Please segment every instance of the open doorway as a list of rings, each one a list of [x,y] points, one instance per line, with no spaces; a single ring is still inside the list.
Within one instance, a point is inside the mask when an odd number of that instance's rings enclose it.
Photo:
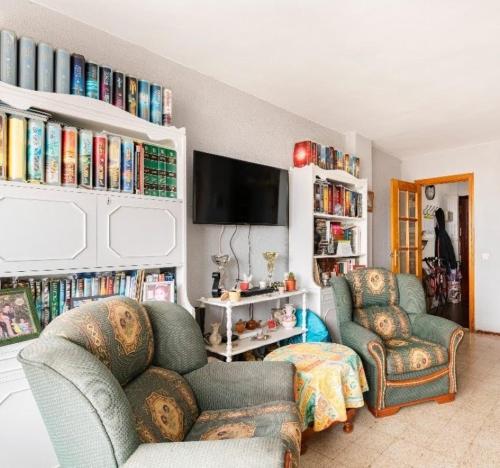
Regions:
[[[429,313],[449,319],[464,327],[469,328],[469,303],[468,292],[469,270],[468,266],[469,256],[469,244],[468,240],[469,224],[469,188],[467,182],[447,182],[449,183],[429,184],[423,186],[422,201],[421,231],[422,247],[422,277],[427,299]]]
[[[392,180],[391,207],[391,245],[392,271],[400,273],[411,273],[421,277],[427,291],[428,309],[431,313],[448,318],[474,332],[474,240],[473,236],[474,174],[461,174],[452,176],[439,177],[414,181]]]

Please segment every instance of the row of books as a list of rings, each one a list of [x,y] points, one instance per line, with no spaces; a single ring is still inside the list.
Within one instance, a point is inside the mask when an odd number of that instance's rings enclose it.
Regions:
[[[359,178],[360,174],[360,159],[356,156],[345,153],[331,146],[326,146],[309,140],[296,143],[294,149],[294,154],[293,158],[295,167],[302,167],[313,163],[323,169],[330,170],[343,170],[356,177]]]
[[[339,222],[319,218],[315,220],[315,236],[314,251],[315,255],[323,255],[327,254],[334,255],[356,255],[361,253],[361,232],[359,226],[347,226]],[[346,243],[350,249],[340,251],[339,244]]]
[[[124,296],[141,301],[142,297],[144,284],[161,281],[176,281],[174,272],[158,273],[147,273],[143,270],[133,270],[135,271],[79,274],[64,277],[52,278],[42,278],[6,279],[1,281],[0,288],[30,287],[36,311],[43,329],[53,319],[66,311],[92,301],[111,296]]]
[[[172,149],[147,144],[143,144],[144,151],[143,162],[144,167],[142,184],[143,188],[143,193],[146,195],[176,198],[177,194],[176,151]]]
[[[314,275],[314,279],[317,284],[326,286],[325,282],[325,278],[329,279],[329,278],[337,276],[342,276],[351,271],[358,268],[363,268],[363,266],[356,264],[356,260],[352,258],[339,260],[330,258],[323,258],[319,259],[315,259],[313,275]]]
[[[358,217],[362,217],[363,213],[362,202],[363,204],[362,194],[346,187],[340,184],[335,184],[333,181],[317,179],[314,185],[314,212],[328,214],[339,216]]]

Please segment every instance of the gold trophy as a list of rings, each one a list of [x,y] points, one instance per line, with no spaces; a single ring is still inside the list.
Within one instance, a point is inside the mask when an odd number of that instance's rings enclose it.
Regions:
[[[267,252],[263,252],[263,256],[267,263],[267,273],[268,271],[267,280],[267,285],[269,288],[272,284],[272,279],[275,266],[275,263],[278,256],[278,252],[269,251],[265,251]]]

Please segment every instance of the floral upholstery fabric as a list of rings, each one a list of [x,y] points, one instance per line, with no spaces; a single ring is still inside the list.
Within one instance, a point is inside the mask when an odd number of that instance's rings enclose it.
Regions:
[[[59,336],[67,339],[83,347],[93,354],[109,368],[120,384],[124,385],[145,370],[152,362],[154,351],[154,339],[151,324],[147,313],[143,306],[134,300],[122,297],[114,297],[85,305],[67,312],[53,320],[44,331],[42,336]]]
[[[410,321],[408,315],[403,309],[396,305],[390,306],[374,306],[363,308],[358,308],[354,309],[353,316],[354,321],[364,327],[373,331],[384,340],[395,339],[406,339],[410,338],[412,334]]]
[[[142,442],[146,443],[180,441],[184,439],[199,415],[198,405],[190,386],[182,376],[173,371],[157,367],[151,367],[124,388],[127,397],[131,404],[135,419],[136,429]]]
[[[386,350],[386,362],[387,374],[401,374],[411,372],[419,371],[449,363],[448,362],[448,351],[442,346],[413,336],[408,339],[391,339],[384,342]]]
[[[362,308],[377,305],[381,306],[392,305],[397,305],[399,302],[399,291],[396,276],[391,272],[387,270],[379,268],[373,268],[369,269],[358,269],[350,272],[345,276],[351,290],[354,308]]]
[[[298,468],[299,462],[301,435],[301,426],[299,413],[294,402],[284,401],[264,404],[246,408],[225,410],[209,411],[202,412],[185,440],[190,441],[236,439],[280,435],[282,442],[292,455],[293,466]]]

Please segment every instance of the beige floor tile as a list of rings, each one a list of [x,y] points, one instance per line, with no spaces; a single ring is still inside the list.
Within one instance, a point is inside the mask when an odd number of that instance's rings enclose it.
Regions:
[[[331,459],[313,450],[308,449],[306,453],[301,456],[300,463],[300,468],[331,468],[339,466]],[[344,468],[341,464],[340,468]]]
[[[459,468],[460,464],[459,460],[453,459],[451,457],[429,450],[423,450],[420,455],[418,459],[413,461],[413,466],[416,468]]]
[[[422,448],[414,443],[399,439],[392,444],[382,453],[391,458],[402,461],[411,465],[411,461],[419,459],[422,451]]]
[[[472,444],[471,433],[461,433],[459,428],[455,428],[452,430],[444,431],[434,437],[429,446],[429,449],[458,463],[468,451]]]
[[[406,463],[402,460],[395,459],[383,453],[378,457],[374,460],[370,466],[370,468],[412,468],[412,465]]]
[[[337,463],[342,464],[350,468],[368,468],[375,459],[380,455],[380,451],[364,448],[362,449],[358,448],[357,444],[353,444],[349,446],[348,445],[347,449],[337,454],[333,461],[335,467]]]

